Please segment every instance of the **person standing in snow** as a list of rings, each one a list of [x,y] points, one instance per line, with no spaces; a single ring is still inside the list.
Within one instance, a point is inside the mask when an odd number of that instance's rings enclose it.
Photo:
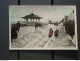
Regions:
[[[49,36],[47,37],[52,37],[53,35],[53,31],[51,27],[49,31]]]
[[[13,40],[17,39],[18,36],[16,30],[17,32],[17,27],[15,23],[14,25],[11,29],[11,42],[13,42]]]
[[[59,30],[57,28],[55,31],[55,37],[58,37]]]
[[[38,23],[35,23],[35,31],[36,29],[37,27],[38,29]]]
[[[17,27],[17,28],[18,33],[20,29],[20,25],[19,20],[17,24],[16,23]]]

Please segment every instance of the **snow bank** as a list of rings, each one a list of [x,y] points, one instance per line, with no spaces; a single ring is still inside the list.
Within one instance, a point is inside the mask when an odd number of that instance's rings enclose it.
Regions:
[[[76,46],[75,35],[72,40],[70,36],[66,34],[65,30],[65,26],[64,26],[61,24],[57,26],[54,26],[54,24],[49,24],[38,28],[35,30],[35,28],[33,26],[23,27],[20,28],[20,32],[18,34],[18,39],[17,39],[13,42],[11,43],[11,47],[14,48],[58,48],[63,47],[64,48],[68,47],[69,48],[74,47],[75,48]],[[48,36],[50,28],[54,29],[53,30],[53,35],[50,39]],[[56,27],[59,31],[59,36],[57,37],[54,36],[54,31],[55,33]]]

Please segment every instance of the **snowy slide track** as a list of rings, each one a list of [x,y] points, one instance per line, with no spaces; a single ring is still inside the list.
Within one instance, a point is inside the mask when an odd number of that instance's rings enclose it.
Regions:
[[[48,36],[45,36],[41,41],[34,46],[34,48],[36,48],[40,47],[40,48],[44,46],[49,39]]]
[[[47,48],[50,41],[54,38],[55,39],[53,35],[46,43],[43,47],[43,48]]]
[[[43,37],[41,35],[41,37],[34,41],[25,46],[25,48],[29,48],[32,47],[40,41]]]

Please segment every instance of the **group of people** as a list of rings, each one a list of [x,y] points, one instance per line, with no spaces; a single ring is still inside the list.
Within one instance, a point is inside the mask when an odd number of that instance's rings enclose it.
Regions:
[[[47,37],[52,37],[53,35],[53,31],[51,27],[49,31],[49,36]],[[54,36],[57,37],[58,37],[59,30],[57,28],[54,33]]]
[[[11,41],[12,43],[14,38],[14,40],[17,39],[18,35],[17,33],[19,33],[20,28],[20,24],[18,20],[18,23],[14,24],[11,28]],[[53,35],[53,31],[51,27],[49,31],[49,36],[47,37],[52,37]],[[59,30],[57,28],[54,33],[54,36],[57,37],[58,37]],[[38,28],[39,24],[37,22],[35,25],[35,29]]]
[[[13,39],[17,39],[18,35],[17,33],[18,33],[20,29],[20,24],[18,20],[18,23],[14,24],[11,28],[11,42],[13,42]]]

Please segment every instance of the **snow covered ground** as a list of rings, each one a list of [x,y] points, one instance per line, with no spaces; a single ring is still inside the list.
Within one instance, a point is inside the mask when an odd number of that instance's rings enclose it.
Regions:
[[[57,25],[59,26],[54,26],[54,24],[47,24],[47,25],[40,27],[38,27],[35,31],[35,27],[31,26],[22,27],[20,28],[20,32],[18,34],[18,39],[14,40],[11,44],[11,48],[26,48],[24,49],[31,48],[76,48],[76,40],[75,35],[73,39],[71,39],[71,37],[65,33],[65,27],[61,25],[63,24]],[[51,28],[53,29],[53,32],[57,29],[55,28],[59,29],[59,36],[57,37],[54,36],[54,32],[53,35],[50,39],[48,36],[50,27]]]

